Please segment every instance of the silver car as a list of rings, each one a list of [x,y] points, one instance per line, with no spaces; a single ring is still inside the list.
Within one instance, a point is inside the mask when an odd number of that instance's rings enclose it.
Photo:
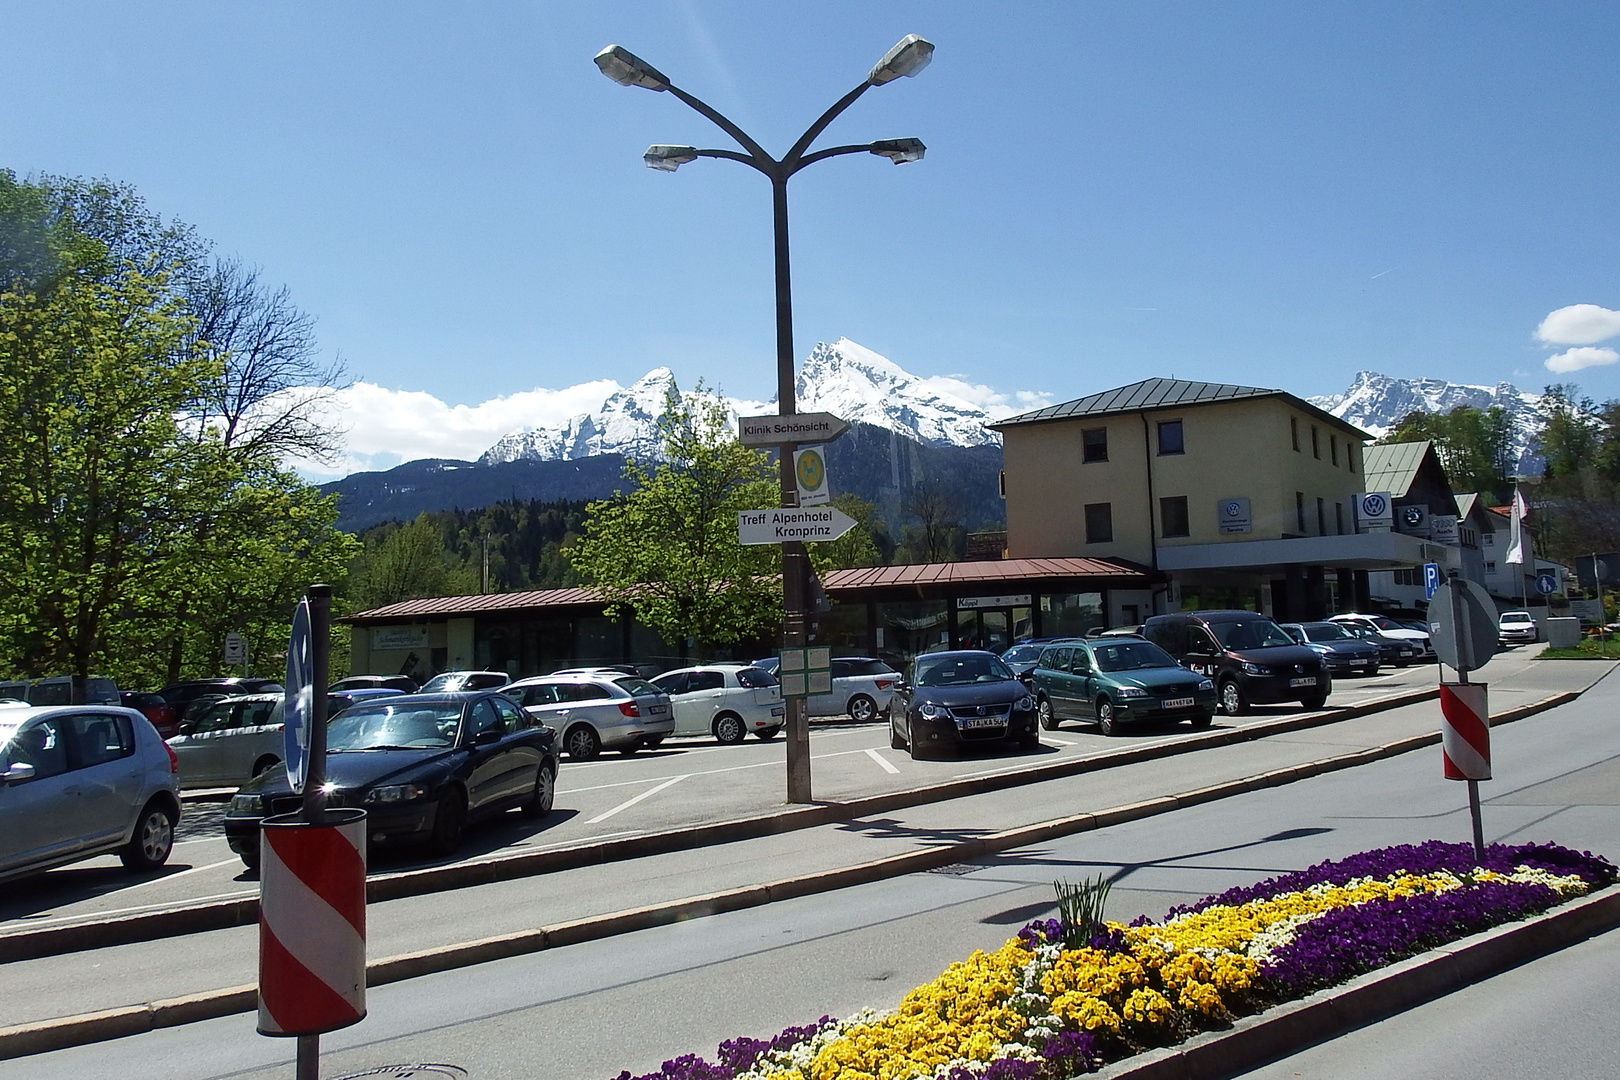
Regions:
[[[283,719],[284,693],[271,693],[228,697],[215,701],[182,722],[179,733],[167,741],[179,761],[181,785],[186,788],[236,786],[280,763],[286,750]]]
[[[674,711],[676,726],[674,734],[680,736],[712,736],[724,745],[741,742],[750,731],[761,739],[774,738],[785,722],[785,706],[776,677],[755,666],[736,664],[715,664],[676,669],[651,679],[652,684],[669,695]]]
[[[858,722],[871,722],[888,715],[896,686],[901,680],[900,674],[883,660],[867,657],[834,657],[830,661],[832,693],[807,697],[808,715],[820,717],[847,715]],[[775,657],[754,662],[754,666],[776,673],[780,660]]]
[[[560,744],[571,760],[582,761],[596,757],[604,748],[628,754],[657,746],[676,729],[669,696],[638,676],[614,673],[540,676],[519,680],[501,688],[500,692],[522,707],[532,718],[560,733]]]
[[[118,706],[94,705],[43,707],[0,705],[0,881],[115,852],[129,870],[152,870],[168,861],[179,816],[177,761],[142,713]]]

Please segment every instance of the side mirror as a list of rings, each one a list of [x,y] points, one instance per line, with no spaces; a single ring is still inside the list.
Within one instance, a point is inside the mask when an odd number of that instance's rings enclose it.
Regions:
[[[17,762],[9,765],[1,779],[6,785],[23,783],[34,779],[36,772],[36,767],[32,764],[21,762]]]
[[[495,729],[486,729],[475,734],[472,741],[472,745],[477,746],[485,746],[492,745],[499,742],[502,737],[502,732]]]

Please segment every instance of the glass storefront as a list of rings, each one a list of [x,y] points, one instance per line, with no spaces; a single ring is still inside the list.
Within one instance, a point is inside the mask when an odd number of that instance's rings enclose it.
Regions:
[[[876,655],[901,671],[916,656],[926,652],[951,648],[948,603],[942,600],[875,603],[875,624],[873,630]]]
[[[1107,622],[1103,592],[1091,592],[1044,595],[1040,597],[1041,621],[1041,637],[1084,636],[1089,630],[1106,628]]]

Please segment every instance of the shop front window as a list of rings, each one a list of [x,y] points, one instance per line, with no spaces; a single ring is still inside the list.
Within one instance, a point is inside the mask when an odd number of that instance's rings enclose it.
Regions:
[[[913,601],[877,604],[874,630],[876,655],[901,671],[917,656],[930,651],[938,651],[950,648],[949,610],[946,601]]]
[[[1049,637],[1068,636],[1084,636],[1087,631],[1106,627],[1103,593],[1099,592],[1044,595],[1040,598],[1042,634]]]

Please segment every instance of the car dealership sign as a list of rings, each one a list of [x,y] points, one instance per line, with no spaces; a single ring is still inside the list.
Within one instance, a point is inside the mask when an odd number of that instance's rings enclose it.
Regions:
[[[1364,532],[1376,530],[1389,531],[1393,529],[1394,523],[1393,497],[1386,492],[1357,493],[1355,504],[1356,527],[1358,532]]]

